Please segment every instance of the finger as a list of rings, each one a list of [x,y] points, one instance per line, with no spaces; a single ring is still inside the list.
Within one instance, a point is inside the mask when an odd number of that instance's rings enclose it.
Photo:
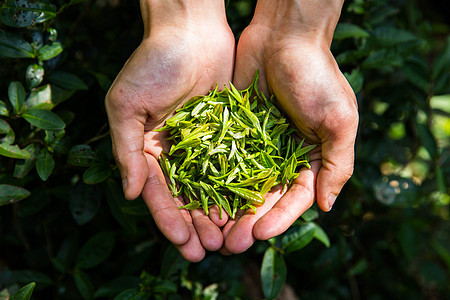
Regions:
[[[156,159],[152,155],[147,155],[148,167],[148,176],[142,191],[142,196],[158,228],[169,241],[176,245],[182,245],[188,242],[190,238],[190,229],[168,189],[164,176]]]
[[[255,238],[253,234],[254,225],[260,218],[268,212],[283,195],[283,191],[280,185],[265,195],[265,201],[264,205],[257,207],[256,214],[251,210],[242,215],[230,228],[224,228],[226,236],[225,241],[225,248],[230,252],[235,254],[242,253],[252,246],[255,241]]]
[[[225,210],[222,207],[222,211],[221,214],[219,208],[216,204],[209,209],[209,217],[214,224],[219,227],[223,227],[227,222],[229,218],[229,217]]]
[[[224,238],[224,240],[226,240],[233,227],[237,222],[245,213],[243,210],[238,210],[236,213],[235,218],[233,219],[229,218],[228,222],[226,223],[222,229],[222,233]],[[232,255],[233,253],[228,250],[225,246],[225,244],[223,244],[222,248],[218,251],[223,255]]]
[[[346,131],[344,126],[339,130],[339,134],[333,135],[322,143],[322,164],[317,177],[316,193],[318,206],[324,211],[330,211],[337,197],[345,183],[349,180],[353,172],[354,160],[354,148],[356,133],[356,129],[357,125],[351,125]]]
[[[147,166],[146,159],[143,153],[144,143],[144,126],[145,118],[142,120],[120,116],[116,116],[117,113],[126,109],[113,104],[111,99],[107,97],[106,106],[108,114],[113,153],[121,175],[124,193],[126,199],[131,200],[137,198],[141,192],[147,177]]]
[[[206,215],[202,209],[198,209],[190,211],[190,212],[196,232],[200,240],[201,244],[206,250],[211,251],[215,251],[219,250],[222,246],[223,242],[223,235],[219,227],[211,220],[209,216]]]
[[[263,240],[269,239],[282,233],[288,229],[307,209],[311,207],[314,202],[315,194],[315,182],[317,173],[321,163],[320,161],[313,161],[311,164],[311,169],[304,168],[299,172],[299,176],[295,179],[292,185],[280,200],[276,203],[272,209],[268,212],[255,224],[253,232],[256,239]]]
[[[202,260],[205,256],[206,252],[201,243],[200,239],[192,222],[192,220],[188,220],[191,217],[187,216],[187,225],[189,229],[189,238],[185,244],[181,245],[175,245],[175,247],[182,255],[185,259],[191,262],[198,262]],[[188,215],[190,213],[184,212]]]

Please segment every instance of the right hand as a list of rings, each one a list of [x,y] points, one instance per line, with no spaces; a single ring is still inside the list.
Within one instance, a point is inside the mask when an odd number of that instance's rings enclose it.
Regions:
[[[223,1],[215,0],[203,5],[212,7],[198,8],[194,11],[175,3],[162,1],[151,7],[156,1],[151,3],[141,0],[141,9],[144,21],[145,32],[143,41],[128,60],[110,88],[105,101],[110,127],[114,155],[122,177],[125,197],[130,200],[142,195],[159,229],[177,248],[187,260],[196,261],[203,259],[206,250],[216,251],[223,245],[223,236],[219,228],[227,222],[226,217],[219,219],[217,210],[212,210],[209,217],[197,210],[190,212],[177,208],[185,203],[181,197],[173,198],[166,184],[165,177],[158,163],[160,153],[169,149],[166,132],[154,132],[153,130],[162,126],[165,120],[193,96],[206,94],[217,86],[221,87],[231,81],[234,61],[234,37],[226,21]]]

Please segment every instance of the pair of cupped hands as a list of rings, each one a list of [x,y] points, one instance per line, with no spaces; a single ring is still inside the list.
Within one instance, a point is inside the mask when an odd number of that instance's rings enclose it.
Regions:
[[[106,103],[115,158],[121,172],[125,197],[130,200],[141,195],[159,229],[187,260],[195,262],[203,259],[207,251],[218,251],[226,255],[244,252],[257,240],[266,240],[282,233],[304,212],[316,202],[323,211],[329,211],[341,189],[353,172],[354,146],[358,122],[357,104],[353,91],[341,72],[330,50],[331,39],[339,15],[340,7],[327,24],[299,24],[295,26],[287,21],[292,10],[280,21],[257,8],[252,22],[241,34],[235,52],[235,39],[225,17],[224,8],[205,10],[201,17],[202,10],[191,13],[157,14],[157,10],[148,10],[141,4],[145,32],[143,41],[128,60],[107,94]],[[268,95],[273,94],[308,143],[319,145],[310,154],[310,169],[304,168],[287,191],[275,186],[266,196],[265,204],[254,211],[243,212],[234,219],[229,218],[225,212],[220,220],[218,208],[213,206],[208,217],[201,209],[190,211],[177,209],[186,202],[181,196],[174,198],[168,189],[165,177],[158,163],[159,155],[170,147],[166,132],[154,132],[180,107],[193,96],[206,94],[218,85],[219,88],[231,82],[239,89],[247,88],[253,80],[256,70],[259,70],[258,89]],[[321,15],[320,6],[300,13]],[[280,7],[277,14],[283,13]]]

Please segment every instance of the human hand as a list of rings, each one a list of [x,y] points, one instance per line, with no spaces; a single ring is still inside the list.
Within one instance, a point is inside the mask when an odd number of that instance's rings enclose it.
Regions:
[[[199,211],[178,210],[178,206],[185,204],[181,197],[173,198],[168,189],[166,181],[157,159],[163,150],[168,150],[170,146],[167,140],[167,132],[155,132],[174,111],[193,96],[206,94],[218,85],[222,86],[231,80],[234,61],[234,38],[225,18],[224,2],[220,0],[208,1],[187,1],[181,4],[175,1],[159,0],[153,1],[141,0],[141,9],[144,25],[144,39],[126,63],[108,92],[105,103],[109,120],[114,155],[122,177],[125,197],[130,200],[142,195],[159,229],[178,249],[187,260],[198,261],[204,257],[206,250],[217,250],[222,246],[223,236],[219,228],[226,222],[227,218],[219,219],[218,209],[211,209],[209,217]]]
[[[292,184],[288,191],[282,191],[280,187],[275,188],[267,195],[265,204],[257,209],[257,213],[247,212],[234,220],[229,220],[223,229],[225,244],[221,251],[225,254],[242,252],[251,246],[256,239],[265,240],[282,233],[304,212],[316,201],[322,210],[329,211],[341,189],[353,172],[354,146],[358,122],[358,116],[356,99],[353,91],[341,72],[329,49],[335,27],[339,17],[342,2],[325,0],[320,3],[299,1],[267,1],[259,0],[252,23],[243,31],[238,44],[234,77],[233,83],[240,89],[247,87],[251,82],[257,69],[260,74],[258,87],[267,95],[274,94],[278,100],[280,105],[294,123],[308,143],[319,145],[310,154],[311,169],[303,168],[298,177]]]

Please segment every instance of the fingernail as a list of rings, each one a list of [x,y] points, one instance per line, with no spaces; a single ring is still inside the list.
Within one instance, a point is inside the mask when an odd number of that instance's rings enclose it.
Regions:
[[[127,184],[128,185],[127,179],[123,179],[122,182],[122,183],[123,190],[124,194],[127,188]]]
[[[327,200],[328,200],[328,205],[329,211],[331,210],[335,202],[337,196],[331,193],[330,193]]]

